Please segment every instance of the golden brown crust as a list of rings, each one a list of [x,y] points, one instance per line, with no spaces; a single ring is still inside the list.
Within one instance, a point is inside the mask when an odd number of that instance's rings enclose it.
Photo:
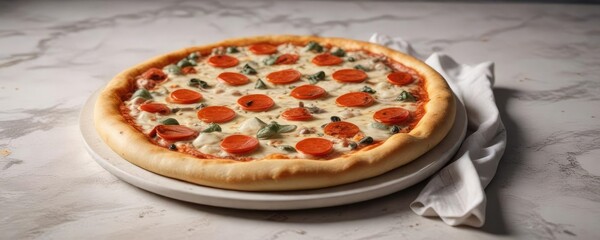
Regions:
[[[101,137],[112,149],[125,159],[140,167],[158,174],[202,185],[220,188],[249,191],[278,191],[320,188],[348,183],[376,176],[406,164],[428,151],[440,142],[447,134],[454,122],[455,112],[455,104],[453,96],[445,80],[434,70],[422,62],[410,56],[382,46],[364,42],[339,38],[324,38],[308,36],[276,35],[233,39],[205,46],[188,48],[157,57],[126,70],[116,76],[99,95],[95,108],[94,115],[95,126]],[[187,154],[171,151],[153,144],[147,137],[129,124],[122,116],[119,109],[124,97],[135,89],[135,77],[151,67],[162,67],[178,60],[195,51],[208,53],[215,47],[232,45],[239,46],[262,42],[266,42],[274,44],[289,43],[304,45],[310,41],[314,41],[324,44],[329,44],[347,49],[361,49],[386,56],[414,70],[423,77],[429,100],[424,107],[425,113],[417,125],[408,133],[395,134],[379,146],[368,150],[325,161],[305,159],[266,159],[242,162],[225,159],[200,159]]]

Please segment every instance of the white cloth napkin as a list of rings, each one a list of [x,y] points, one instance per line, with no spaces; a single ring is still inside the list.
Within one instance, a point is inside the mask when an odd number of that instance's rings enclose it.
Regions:
[[[506,131],[500,117],[494,98],[492,87],[494,83],[494,62],[485,62],[472,66],[457,63],[449,56],[442,54],[434,53],[424,61],[440,73],[448,82],[454,92],[465,106],[468,118],[468,124],[467,135],[462,145],[454,157],[453,161],[433,176],[414,202],[410,206],[413,211],[422,216],[438,216],[446,223],[453,226],[462,225],[481,227],[485,221],[486,199],[484,189],[494,177],[497,167],[506,147]],[[423,60],[425,56],[416,52],[408,42],[398,37],[394,38],[376,33],[371,37],[370,41],[407,53]]]

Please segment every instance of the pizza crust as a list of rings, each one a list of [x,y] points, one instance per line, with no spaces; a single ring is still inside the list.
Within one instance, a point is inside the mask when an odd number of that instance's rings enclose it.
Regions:
[[[376,44],[339,38],[325,38],[310,36],[276,35],[233,39],[204,46],[187,48],[157,57],[123,71],[111,80],[100,94],[96,103],[94,113],[95,126],[103,141],[122,157],[132,163],[149,171],[165,176],[201,185],[219,188],[248,191],[279,191],[321,188],[343,184],[361,180],[379,175],[408,163],[430,150],[444,138],[454,123],[455,115],[455,104],[453,94],[444,79],[434,70],[422,62],[410,56]],[[262,159],[245,162],[236,161],[229,159],[200,159],[184,153],[172,151],[154,144],[142,133],[129,124],[120,113],[120,106],[123,102],[124,97],[136,88],[135,78],[146,70],[153,67],[161,68],[197,51],[207,54],[214,48],[221,46],[241,46],[264,42],[275,44],[288,43],[304,45],[310,41],[315,41],[322,44],[329,44],[347,49],[359,49],[386,56],[414,70],[425,79],[424,87],[428,94],[429,101],[424,105],[425,113],[417,125],[408,133],[395,134],[378,146],[329,160],[293,159]]]

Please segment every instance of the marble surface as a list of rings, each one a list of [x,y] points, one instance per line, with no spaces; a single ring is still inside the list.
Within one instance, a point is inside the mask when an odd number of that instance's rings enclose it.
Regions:
[[[600,239],[600,205],[600,5],[432,3],[313,1],[192,2],[80,1],[2,1],[0,5],[0,170],[0,239],[22,239],[37,238],[60,239],[102,238],[121,239],[141,238],[260,239],[493,239],[499,238],[546,239]],[[114,177],[96,163],[85,150],[79,130],[78,115],[86,99],[122,69],[156,55],[191,45],[208,43],[230,37],[279,33],[314,34],[367,40],[373,32],[406,37],[418,51],[427,54],[437,51],[452,55],[457,61],[472,64],[488,60],[496,62],[496,99],[508,132],[508,146],[495,178],[486,190],[488,200],[487,221],[483,228],[451,227],[436,219],[417,216],[407,207],[424,185],[420,184],[403,191],[375,200],[339,207],[292,211],[249,211],[209,207],[172,200],[136,188]]]

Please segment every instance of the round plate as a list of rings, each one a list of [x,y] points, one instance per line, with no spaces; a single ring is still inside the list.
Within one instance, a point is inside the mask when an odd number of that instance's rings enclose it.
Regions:
[[[160,195],[184,201],[214,206],[245,209],[275,210],[317,208],[347,204],[363,201],[387,195],[409,187],[425,179],[442,168],[458,149],[465,136],[467,121],[466,112],[463,105],[457,100],[457,111],[455,124],[447,136],[434,148],[417,159],[406,165],[379,176],[357,182],[333,187],[311,190],[276,192],[248,192],[220,189],[197,185],[166,177],[150,172],[135,165],[122,158],[104,143],[94,128],[93,117],[94,106],[99,92],[98,90],[86,102],[80,115],[80,128],[89,153],[101,166],[119,178],[135,186]]]

